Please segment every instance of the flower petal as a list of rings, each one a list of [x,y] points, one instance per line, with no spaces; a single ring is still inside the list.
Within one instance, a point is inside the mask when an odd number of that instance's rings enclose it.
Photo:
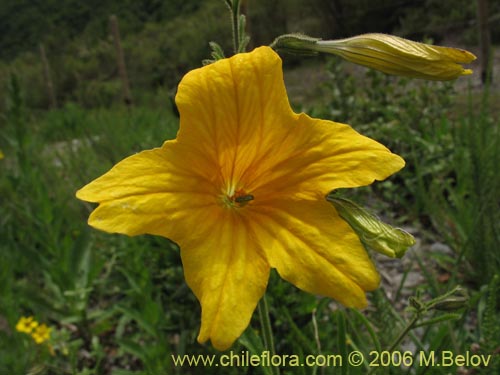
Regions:
[[[279,56],[269,47],[261,47],[248,54],[240,54],[233,57],[190,72],[185,76],[180,84],[176,100],[181,117],[181,122],[178,140],[202,151],[204,155],[220,168],[216,171],[227,186],[258,192],[262,187],[261,196],[268,195],[273,191],[281,194],[286,190],[312,195],[319,191],[325,195],[332,190],[341,187],[355,187],[369,184],[376,180],[384,179],[404,167],[404,161],[382,145],[357,133],[347,125],[311,118],[304,114],[296,115],[288,103]]]
[[[204,158],[193,157],[194,151],[184,148],[175,141],[167,141],[161,148],[140,152],[121,161],[105,174],[88,184],[77,192],[77,198],[91,202],[100,202],[99,207],[93,211],[89,219],[89,225],[108,232],[135,235],[146,233],[165,236],[177,242],[191,231],[193,211],[203,210],[205,216],[211,216],[212,210],[217,207],[215,183]]]
[[[253,312],[256,306],[266,289],[270,268],[261,251],[257,246],[245,218],[236,211],[225,209],[220,211],[220,215],[217,219],[218,225],[212,225],[212,222],[200,222],[192,236],[187,236],[181,243],[181,254],[187,283],[196,295],[202,306],[202,322],[198,338],[198,342],[204,342],[210,339],[214,347],[220,350],[228,349],[248,326]]]
[[[261,196],[275,199],[275,195],[300,194],[304,198],[313,198],[319,193],[324,195],[337,188],[356,187],[370,184],[375,180],[383,180],[403,167],[405,163],[403,159],[397,155],[392,153],[384,146],[377,142],[358,133],[348,125],[325,120],[314,119],[302,113],[296,120],[293,128],[286,138],[276,144],[273,155],[265,159],[263,168],[258,171],[262,174],[251,176],[250,190],[255,191],[255,196]]]
[[[357,236],[345,221],[340,218],[334,208],[324,200],[307,201],[303,200],[276,200],[271,208],[267,205],[252,207],[252,220],[253,230],[265,250],[269,264],[277,270],[280,276],[304,291],[332,297],[346,306],[362,308],[366,305],[365,291],[375,290],[379,283],[379,276]]]
[[[265,291],[269,274],[269,266],[253,240],[242,217],[238,212],[223,207],[217,201],[219,191],[215,189],[214,177],[201,173],[213,170],[197,163],[207,162],[205,158],[191,158],[192,163],[186,163],[190,155],[177,142],[166,142],[162,148],[142,152],[124,159],[104,175],[78,191],[77,198],[101,203],[90,216],[89,224],[102,230],[133,235],[145,233],[166,236],[180,245],[186,280],[202,305],[202,324],[199,337],[200,342],[211,339],[214,347],[222,350],[230,346],[247,326],[257,303]]]
[[[274,150],[288,135],[297,116],[292,110],[288,102],[281,67],[281,60],[277,54],[268,47],[260,47],[250,53],[240,54],[190,72],[181,81],[176,98],[181,120],[178,140],[199,149],[220,168],[214,173],[219,173],[226,185],[238,189],[237,184],[245,185],[257,172],[262,161],[274,156]]]

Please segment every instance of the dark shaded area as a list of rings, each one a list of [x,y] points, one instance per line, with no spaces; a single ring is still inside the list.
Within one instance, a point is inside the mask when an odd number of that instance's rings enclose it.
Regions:
[[[77,0],[49,0],[45,1],[33,0],[3,0],[0,4],[0,35],[4,36],[0,40],[0,59],[12,59],[20,53],[36,48],[39,43],[43,42],[54,47],[61,46],[82,35],[94,40],[105,37],[108,31],[108,19],[111,14],[116,14],[122,23],[124,33],[135,33],[141,31],[147,22],[165,22],[181,14],[192,12],[198,8],[202,2],[201,0],[171,0],[167,1],[155,0],[133,1],[135,0],[111,1],[89,0],[84,2]]]
[[[117,15],[124,59],[133,97],[140,101],[156,90],[173,91],[180,79],[187,71],[200,66],[202,61],[210,57],[209,41],[218,41],[227,55],[231,54],[231,30],[226,7],[223,0],[192,0],[102,1],[52,0],[46,1],[24,0],[3,0],[0,5],[0,86],[5,87],[11,74],[19,76],[27,105],[32,108],[49,109],[55,101],[60,105],[69,102],[75,102],[85,107],[108,106],[123,99],[115,46],[110,35],[109,16]],[[251,38],[249,48],[269,44],[280,34],[299,32],[325,39],[340,38],[368,32],[391,33],[417,40],[430,40],[437,44],[445,38],[460,46],[477,46],[479,42],[476,2],[465,0],[383,0],[375,2],[368,0],[249,0],[243,2],[243,10],[247,16],[247,30]],[[490,2],[487,18],[493,44],[499,40],[500,3]],[[48,69],[42,63],[39,44],[43,45],[52,78],[54,94],[48,93],[46,78]],[[0,91],[0,111],[4,105],[5,99]],[[286,64],[298,63],[295,58],[287,58]]]

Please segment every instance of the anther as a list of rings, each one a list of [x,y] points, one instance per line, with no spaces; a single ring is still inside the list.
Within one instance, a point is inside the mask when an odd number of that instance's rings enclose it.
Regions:
[[[242,205],[246,204],[250,201],[254,200],[254,196],[250,194],[246,194],[248,195],[244,195],[236,197],[234,199],[235,202],[238,203]]]

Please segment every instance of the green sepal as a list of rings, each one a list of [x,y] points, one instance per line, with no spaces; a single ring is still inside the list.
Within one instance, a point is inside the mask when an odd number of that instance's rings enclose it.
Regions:
[[[455,311],[464,308],[468,307],[469,299],[470,298],[464,297],[451,297],[449,298],[448,298],[443,301],[437,303],[433,306],[435,310],[446,311]]]
[[[300,55],[313,56],[319,53],[311,48],[321,39],[317,38],[310,37],[306,35],[298,33],[293,34],[285,34],[280,36],[276,38],[270,46],[272,49],[282,51],[292,54]]]
[[[348,199],[328,195],[326,198],[335,208],[340,216],[347,222],[356,233],[365,247],[385,255],[392,258],[400,258],[404,255],[408,248],[415,244],[415,240],[412,235],[401,229],[393,227],[381,221],[369,212]]]
[[[454,311],[462,309],[468,307],[470,298],[467,290],[459,286],[457,286],[451,290],[443,295],[429,301],[428,306],[429,309],[433,308],[433,309],[441,311]]]

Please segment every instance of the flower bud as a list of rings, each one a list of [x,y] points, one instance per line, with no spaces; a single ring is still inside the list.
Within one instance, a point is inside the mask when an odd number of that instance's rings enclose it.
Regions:
[[[452,80],[464,75],[472,74],[472,70],[463,68],[461,64],[468,64],[477,58],[471,53],[465,50],[447,47],[435,46],[412,41],[391,35],[376,33],[370,33],[344,39],[323,41],[310,38],[312,41],[308,43],[305,36],[297,36],[290,40],[292,36],[282,39],[278,38],[275,42],[275,47],[279,49],[296,51],[302,49],[306,49],[310,51],[328,53],[337,55],[351,62],[381,71],[387,74],[432,80]]]
[[[430,306],[431,307],[437,310],[444,311],[454,311],[468,306],[469,298],[467,291],[460,286],[456,286],[456,287],[447,293],[433,300]]]
[[[313,38],[303,34],[286,34],[278,37],[274,41],[271,45],[273,49],[282,51],[293,54],[300,55],[317,55],[319,52],[314,50],[316,43],[322,39],[317,38]]]
[[[447,298],[442,301],[436,303],[433,307],[434,309],[442,311],[455,311],[463,308],[468,306],[469,297],[460,297],[452,296]]]
[[[392,258],[400,258],[404,255],[408,248],[415,244],[413,236],[399,228],[395,228],[379,220],[373,215],[351,201],[343,198],[327,196],[327,200],[331,202],[341,217],[349,224],[359,237],[364,246]]]

